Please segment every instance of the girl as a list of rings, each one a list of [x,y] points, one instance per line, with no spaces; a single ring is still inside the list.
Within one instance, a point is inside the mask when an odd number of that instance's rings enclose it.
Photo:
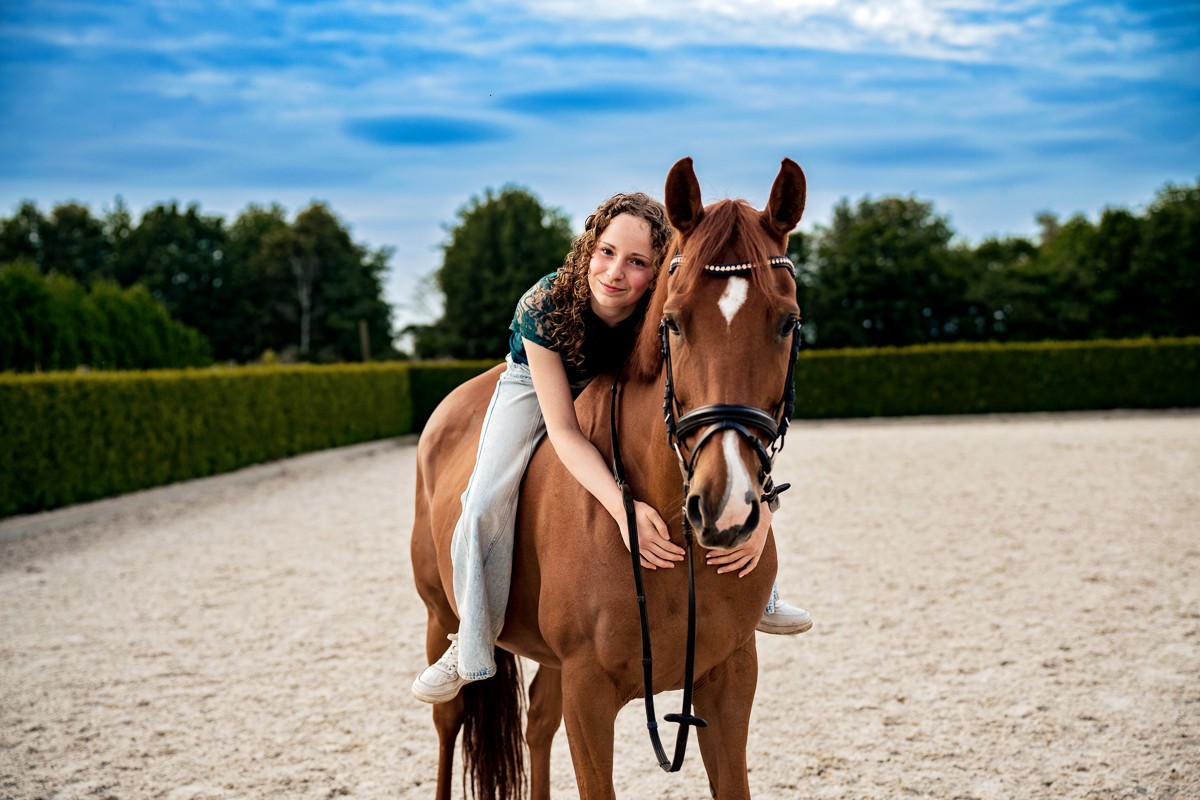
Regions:
[[[620,492],[604,459],[580,431],[572,400],[597,374],[618,368],[631,348],[672,233],[663,205],[641,193],[614,195],[589,216],[560,269],[542,279],[520,299],[512,322],[506,371],[501,375],[485,417],[474,470],[462,497],[462,513],[452,537],[454,589],[461,624],[445,654],[416,678],[411,691],[418,700],[436,704],[454,699],[464,682],[488,678],[495,673],[493,645],[502,627],[511,580],[512,542],[520,483],[538,440],[546,433],[568,471],[614,516],[628,549],[626,520]],[[683,549],[670,541],[668,528],[654,508],[640,501],[634,503],[642,566],[647,569],[670,568],[685,557]],[[721,572],[753,570],[763,549],[771,515],[763,505],[763,522],[743,547],[708,558]],[[790,633],[807,629],[812,620],[805,611],[773,599],[758,629]]]

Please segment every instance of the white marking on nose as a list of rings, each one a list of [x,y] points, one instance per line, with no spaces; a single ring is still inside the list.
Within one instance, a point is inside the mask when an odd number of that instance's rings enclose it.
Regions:
[[[740,456],[738,445],[738,434],[731,430],[725,432],[723,438],[723,451],[726,462],[728,491],[725,504],[716,522],[717,529],[722,530],[743,524],[749,513],[749,505],[746,501],[747,497],[752,495],[751,479]]]
[[[746,300],[748,289],[748,279],[734,276],[727,279],[727,285],[725,291],[718,302],[719,309],[727,320],[727,327],[731,324],[734,317]]]

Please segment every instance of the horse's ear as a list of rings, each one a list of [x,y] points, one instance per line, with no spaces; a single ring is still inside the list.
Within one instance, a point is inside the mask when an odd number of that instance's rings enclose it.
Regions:
[[[694,172],[692,157],[685,157],[677,162],[671,169],[667,177],[665,189],[665,203],[669,220],[674,228],[681,234],[685,236],[697,226],[703,214],[700,186]]]
[[[806,203],[806,180],[803,170],[792,159],[784,158],[779,172],[773,184],[768,204],[762,215],[764,224],[771,230],[783,237],[787,236],[801,219]]]

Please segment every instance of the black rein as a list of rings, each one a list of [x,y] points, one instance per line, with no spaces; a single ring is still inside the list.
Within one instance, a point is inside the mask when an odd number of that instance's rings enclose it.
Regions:
[[[620,449],[617,422],[617,408],[619,396],[619,382],[614,378],[610,408],[610,421],[614,474],[622,495],[622,500],[626,516],[628,539],[639,611],[642,642],[645,703],[649,735],[659,765],[665,772],[677,772],[681,768],[686,751],[689,727],[706,727],[707,722],[691,713],[691,703],[694,668],[696,615],[692,527],[684,514],[683,524],[688,575],[688,615],[687,642],[682,709],[681,713],[665,715],[665,721],[679,723],[673,760],[668,759],[659,736],[654,704],[652,655],[646,599],[642,574],[636,515],[632,492],[627,481]]]

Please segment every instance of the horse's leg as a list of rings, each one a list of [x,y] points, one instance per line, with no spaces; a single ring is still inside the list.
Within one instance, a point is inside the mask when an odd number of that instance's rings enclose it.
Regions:
[[[432,705],[433,721],[439,737],[438,760],[438,779],[436,796],[437,800],[451,800],[454,757],[456,743],[465,718],[465,705],[461,694],[449,702]],[[430,614],[427,624],[426,643],[426,652],[429,663],[435,662],[445,651],[449,644],[446,631],[437,621],[436,617]]]
[[[613,760],[613,744],[616,716],[622,705],[610,680],[600,670],[590,669],[585,665],[563,665],[563,717],[566,724],[571,755],[581,800],[614,800],[616,796],[612,780]]]
[[[712,797],[716,797],[716,788],[718,784],[719,762],[719,754],[720,740],[707,734],[708,728],[697,730],[697,736],[702,758],[709,781],[709,790]],[[702,717],[705,715],[697,714]]]
[[[439,739],[438,762],[438,778],[436,796],[437,800],[451,800],[454,757],[456,741],[463,724],[465,709],[461,695],[450,701],[433,705],[433,718]]]
[[[529,748],[531,767],[530,780],[531,800],[550,800],[550,762],[552,741],[561,723],[563,706],[562,689],[562,671],[546,666],[540,666],[530,686],[526,740]]]
[[[746,758],[750,714],[756,687],[758,667],[755,647],[753,639],[727,659],[722,665],[706,675],[702,684],[696,687],[694,698],[696,713],[707,721],[708,727],[698,730],[698,737],[713,796],[719,800],[747,800],[750,796]]]

